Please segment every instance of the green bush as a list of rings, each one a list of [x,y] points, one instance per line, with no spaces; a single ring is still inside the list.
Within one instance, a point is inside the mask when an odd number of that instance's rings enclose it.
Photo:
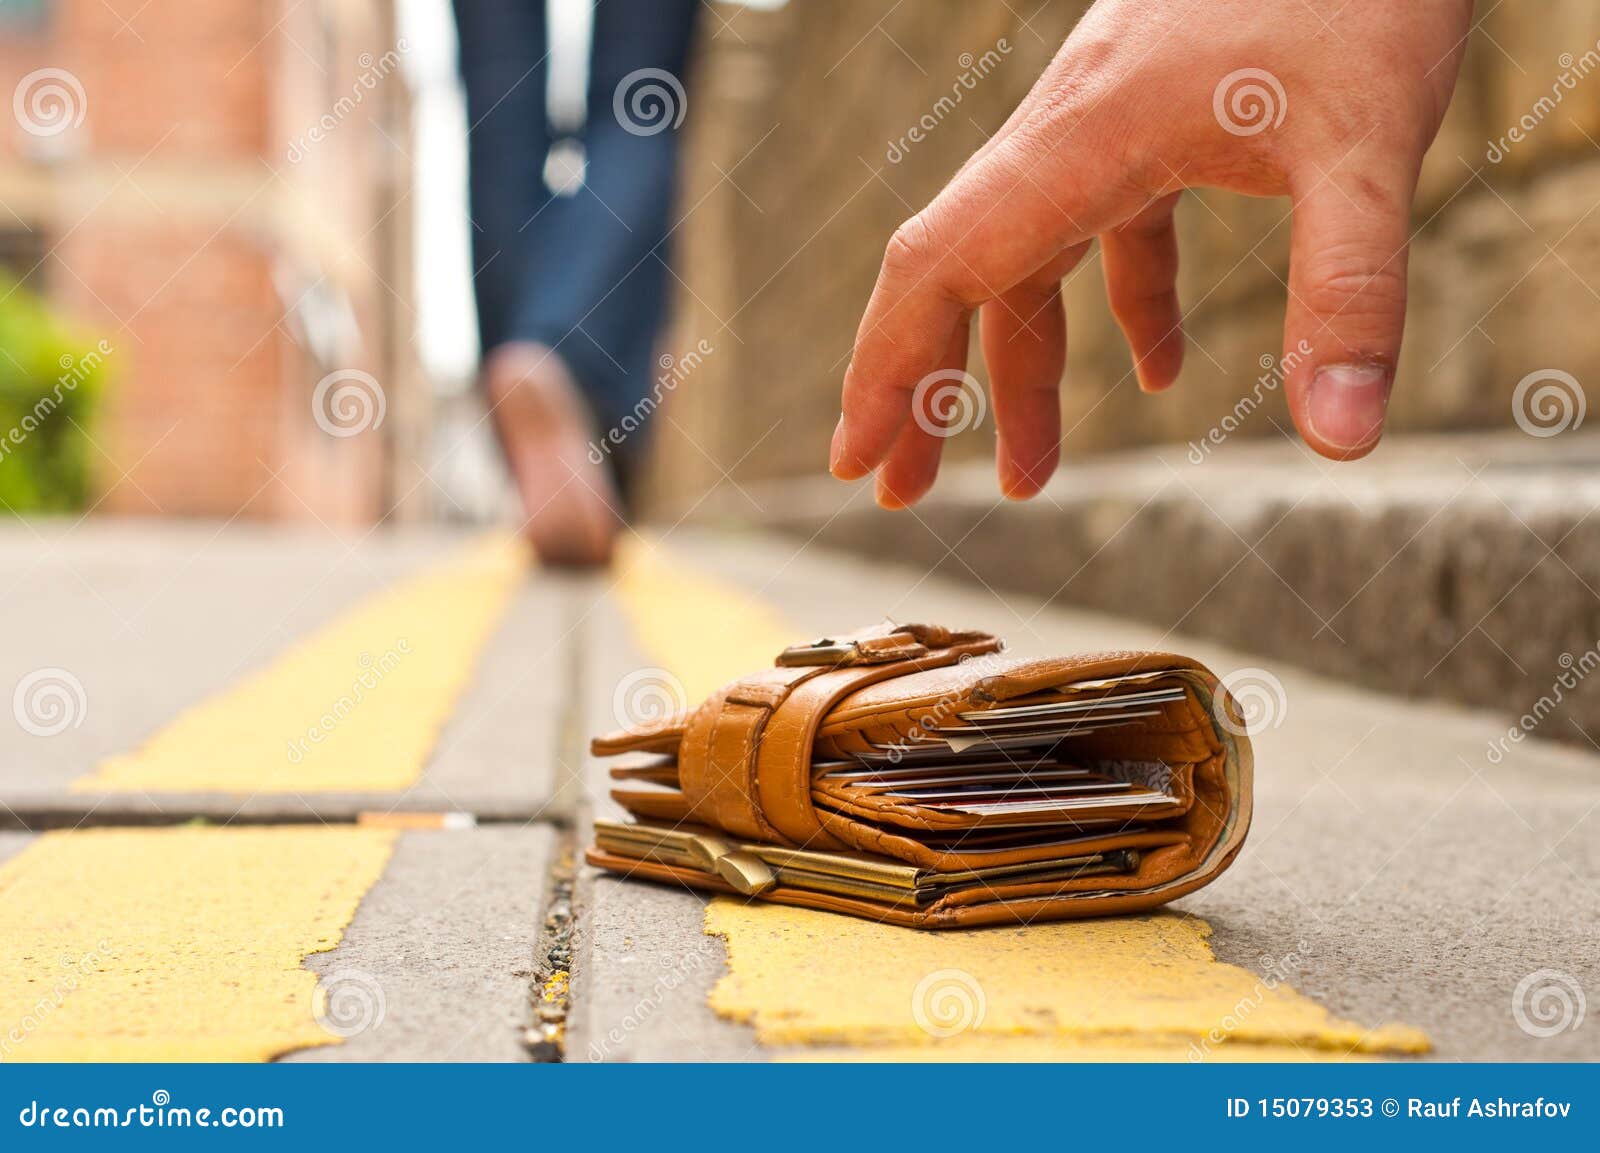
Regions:
[[[38,297],[0,278],[0,512],[58,512],[84,508],[90,497],[93,449],[90,439],[112,352],[110,341],[91,339],[61,322]]]

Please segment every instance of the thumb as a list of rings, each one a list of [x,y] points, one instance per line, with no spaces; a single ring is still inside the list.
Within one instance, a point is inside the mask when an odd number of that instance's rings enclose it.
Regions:
[[[1362,164],[1369,158],[1351,156],[1338,173],[1318,180],[1294,201],[1284,361],[1292,416],[1305,439],[1320,455],[1350,460],[1368,454],[1381,437],[1404,328],[1410,207],[1415,177],[1395,172],[1387,180]]]

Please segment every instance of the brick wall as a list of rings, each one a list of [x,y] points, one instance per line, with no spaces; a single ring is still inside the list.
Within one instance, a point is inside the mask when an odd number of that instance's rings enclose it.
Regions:
[[[736,479],[815,473],[824,463],[842,373],[886,240],[1013,109],[1086,6],[1077,0],[1018,5],[980,0],[805,0],[773,13],[722,10],[728,23],[709,18],[691,93],[692,158],[684,194],[682,293],[675,347],[707,337],[718,350],[674,396],[658,431],[657,499],[668,509],[689,506],[728,469]],[[1600,69],[1589,75],[1499,164],[1485,154],[1555,84],[1567,52],[1579,70],[1600,39],[1600,11],[1591,0],[1505,0],[1478,13],[1453,107],[1427,161],[1416,210],[1410,314],[1390,425],[1399,430],[1509,427],[1512,389],[1528,371],[1553,367],[1600,381],[1600,348],[1591,335],[1600,271]],[[1160,397],[1143,397],[1131,381],[1129,357],[1108,315],[1098,266],[1084,266],[1068,290],[1071,345],[1064,408],[1067,454],[1199,437],[1225,413],[1260,372],[1258,358],[1281,350],[1288,202],[1203,193],[1180,206],[1181,284],[1193,346],[1179,387]],[[1011,48],[918,143],[891,149],[1002,37]],[[952,457],[991,454],[992,423],[948,442]],[[1243,434],[1273,436],[1290,425],[1277,394]]]
[[[404,490],[397,461],[411,459],[421,387],[410,353],[409,284],[392,256],[407,249],[410,220],[403,207],[408,176],[404,79],[391,67],[316,143],[290,150],[397,43],[387,0],[207,0],[57,0],[36,27],[0,26],[0,92],[9,96],[38,68],[64,71],[76,125],[44,136],[9,121],[0,141],[0,198],[49,254],[37,267],[12,269],[88,332],[111,341],[113,376],[103,420],[95,430],[103,511],[365,522],[389,510]],[[323,375],[346,368],[370,373],[385,391],[386,424],[354,437],[330,437],[313,418],[312,392]]]

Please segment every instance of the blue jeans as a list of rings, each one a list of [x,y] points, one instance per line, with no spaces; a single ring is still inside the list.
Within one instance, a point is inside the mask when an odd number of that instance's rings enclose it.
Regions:
[[[624,93],[621,117],[616,106],[619,84],[640,69],[663,69],[681,87],[697,0],[596,0],[586,123],[581,133],[587,158],[584,187],[571,197],[552,196],[542,176],[553,133],[547,114],[548,43],[544,0],[454,0],[469,127],[469,194],[476,300],[483,353],[511,341],[537,341],[558,351],[577,379],[602,427],[613,426],[649,392],[654,374],[654,344],[666,311],[669,222],[678,151],[677,120],[685,105],[666,83],[639,76]],[[651,99],[650,89],[666,93],[667,107]]]

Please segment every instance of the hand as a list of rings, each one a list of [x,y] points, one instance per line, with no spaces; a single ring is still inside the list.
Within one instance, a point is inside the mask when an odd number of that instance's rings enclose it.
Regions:
[[[1176,381],[1184,354],[1173,208],[1184,187],[1217,187],[1255,196],[1291,196],[1293,211],[1285,348],[1312,350],[1284,361],[1290,411],[1305,440],[1322,455],[1346,460],[1367,454],[1380,437],[1403,330],[1410,207],[1422,158],[1447,108],[1471,20],[1471,0],[1199,0],[1098,0],[1021,105],[928,206],[901,226],[890,241],[843,380],[843,413],[832,443],[831,470],[839,479],[857,479],[876,469],[878,503],[900,508],[923,496],[938,473],[942,424],[925,403],[913,415],[913,393],[930,374],[965,370],[970,314],[979,309],[981,345],[989,371],[1001,490],[1018,500],[1036,494],[1057,466],[1060,434],[1059,385],[1065,362],[1066,328],[1059,283],[1099,236],[1110,307],[1132,351],[1141,389],[1160,392]]]

